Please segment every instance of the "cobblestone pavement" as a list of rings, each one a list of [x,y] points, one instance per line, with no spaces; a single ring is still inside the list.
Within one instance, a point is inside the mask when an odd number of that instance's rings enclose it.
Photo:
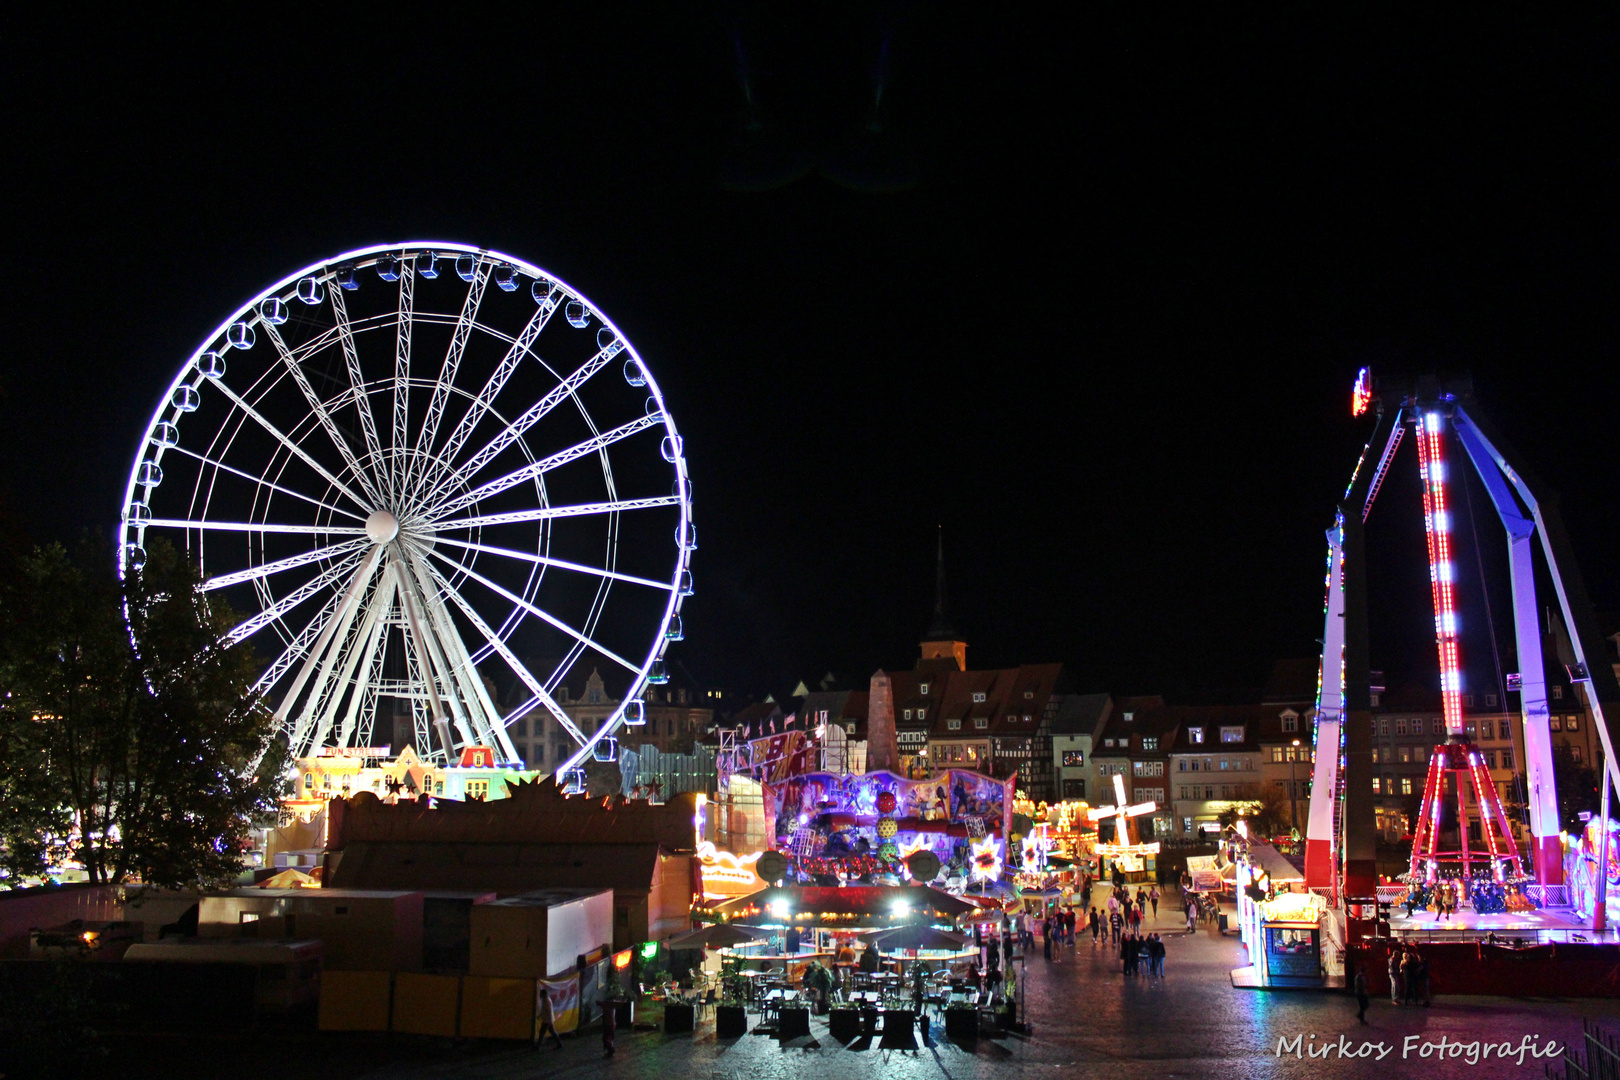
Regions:
[[[1244,961],[1238,939],[1204,929],[1170,938],[1163,980],[1125,979],[1111,950],[1083,941],[1048,964],[1037,951],[1028,963],[1026,1013],[1034,1029],[1029,1037],[1003,1037],[962,1048],[938,1033],[918,1052],[888,1052],[836,1043],[820,1020],[812,1021],[813,1038],[781,1044],[763,1035],[719,1042],[708,1023],[694,1036],[667,1037],[656,1031],[620,1032],[616,1056],[604,1060],[598,1034],[569,1038],[565,1050],[467,1050],[448,1057],[357,1073],[366,1080],[615,1077],[625,1080],[752,1080],[760,1078],[839,1080],[934,1078],[969,1080],[992,1077],[1103,1076],[1113,1079],[1189,1077],[1422,1077],[1439,1080],[1455,1077],[1543,1076],[1545,1061],[1526,1055],[1522,1065],[1486,1059],[1470,1066],[1466,1057],[1421,1057],[1422,1043],[1524,1040],[1568,1042],[1579,1037],[1582,1016],[1620,1032],[1620,1001],[1439,997],[1431,1008],[1403,1008],[1375,1000],[1367,1028],[1357,1025],[1353,999],[1340,993],[1239,991],[1231,988],[1227,972]],[[1346,1040],[1352,1051],[1367,1041],[1391,1047],[1383,1060],[1306,1059],[1276,1054],[1278,1039],[1304,1036],[1301,1048]],[[1165,933],[1181,925],[1177,913],[1166,911],[1155,928]],[[1404,1046],[1407,1036],[1417,1037],[1409,1053]]]

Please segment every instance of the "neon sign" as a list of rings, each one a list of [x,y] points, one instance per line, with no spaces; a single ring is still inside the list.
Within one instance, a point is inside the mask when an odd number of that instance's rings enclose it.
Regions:
[[[1358,417],[1363,415],[1368,411],[1372,395],[1370,368],[1364,367],[1359,371],[1353,387],[1352,396],[1352,415]]]

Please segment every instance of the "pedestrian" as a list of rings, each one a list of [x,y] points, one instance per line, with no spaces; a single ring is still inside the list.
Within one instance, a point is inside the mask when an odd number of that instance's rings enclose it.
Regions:
[[[1098,944],[1102,926],[1102,922],[1099,911],[1095,908],[1091,908],[1089,915],[1090,929],[1094,947]]]
[[[1053,959],[1052,952],[1052,941],[1051,937],[1052,925],[1051,920],[1049,917],[1043,921],[1042,932],[1044,952],[1045,960],[1050,961]]]
[[[1066,927],[1067,941],[1069,945],[1073,946],[1075,942],[1076,916],[1074,911],[1071,907],[1066,913]]]
[[[1392,1004],[1399,1005],[1403,1004],[1402,963],[1403,954],[1401,950],[1392,949],[1388,958],[1388,971]]]
[[[1134,937],[1127,935],[1122,945],[1121,952],[1123,974],[1128,977],[1136,975],[1137,949],[1137,944]]]
[[[1114,910],[1109,917],[1109,921],[1112,938],[1111,939],[1111,944],[1118,945],[1120,941],[1121,932],[1123,924],[1123,918],[1119,910]]]
[[[1153,914],[1156,920],[1157,915],[1158,905],[1162,895],[1156,885],[1151,890],[1149,894],[1149,900],[1152,906]]]
[[[1416,1000],[1424,1007],[1429,1007],[1432,1003],[1432,998],[1430,992],[1430,969],[1427,959],[1414,951],[1415,965],[1414,976],[1417,983],[1417,993]]]
[[[533,1049],[538,1050],[548,1033],[554,1041],[556,1050],[563,1050],[563,1045],[555,1027],[555,1008],[548,988],[541,986],[538,991],[539,995],[537,1025]]]
[[[1403,987],[1403,1003],[1411,1005],[1417,1005],[1419,1000],[1418,973],[1418,955],[1416,950],[1409,950],[1402,959],[1401,968]]]
[[[604,1050],[604,1056],[611,1057],[615,1054],[616,1014],[616,1002],[610,1000],[604,1002],[602,1022],[602,1039]]]
[[[1166,949],[1162,937],[1155,932],[1152,936],[1153,946],[1153,972],[1160,978],[1164,977],[1164,964]]]
[[[1196,920],[1195,907],[1189,901],[1186,911],[1186,922],[1188,934],[1196,931]]]
[[[1358,968],[1355,975],[1353,987],[1358,1005],[1358,1019],[1361,1025],[1367,1025],[1366,1013],[1370,1005],[1366,975],[1363,969]]]

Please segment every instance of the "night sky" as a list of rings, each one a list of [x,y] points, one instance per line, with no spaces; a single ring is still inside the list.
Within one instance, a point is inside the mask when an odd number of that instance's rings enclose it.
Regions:
[[[975,666],[1063,661],[1076,688],[1212,700],[1261,683],[1273,660],[1318,651],[1325,529],[1368,430],[1347,408],[1354,373],[1471,372],[1483,409],[1563,499],[1565,518],[1598,608],[1620,610],[1620,373],[1617,280],[1616,24],[1539,11],[1377,16],[1226,9],[1061,23],[967,6],[841,4],[753,7],[649,5],[635,17],[547,5],[488,19],[279,6],[246,19],[71,16],[9,26],[6,72],[7,250],[0,394],[0,514],[34,541],[111,530],[131,456],[157,395],[204,334],[245,299],[296,267],[365,243],[453,239],[500,249],[556,271],[610,312],[654,368],[687,441],[701,536],[680,659],[699,680],[763,693],[832,671],[847,679],[911,663],[931,611],[937,529],[943,525],[953,611]],[[1419,680],[1435,667],[1414,458],[1409,445],[1372,521],[1374,667]],[[1493,551],[1500,533],[1475,487],[1478,527]],[[1464,615],[1481,624],[1464,576]]]

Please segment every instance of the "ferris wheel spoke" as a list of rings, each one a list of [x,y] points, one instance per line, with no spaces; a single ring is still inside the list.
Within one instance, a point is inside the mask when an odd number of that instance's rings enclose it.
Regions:
[[[391,584],[385,576],[372,597],[366,615],[367,624],[357,641],[363,643],[346,669],[338,686],[351,684],[349,703],[338,734],[337,745],[349,746],[356,728],[360,707],[380,667],[381,653],[387,614],[395,603]]]
[[[327,558],[341,556],[358,550],[370,540],[357,538],[347,541],[315,549],[311,551],[247,569],[210,578],[201,587],[209,592],[262,578]]]
[[[262,326],[304,398],[352,474],[367,493],[372,508],[383,502],[380,492],[373,488],[369,474],[362,469],[347,439],[340,431],[324,403],[315,392],[299,361],[289,348],[276,326],[267,320],[262,320]]]
[[[145,527],[164,527],[186,529],[274,533],[332,535],[364,535],[364,526],[292,525],[263,522],[236,522],[155,518],[145,522]]]
[[[358,506],[370,510],[370,506],[366,500],[359,497],[346,485],[305,451],[299,443],[289,437],[227,386],[219,378],[215,377],[208,380],[240,409],[254,420],[269,434],[346,496]]]
[[[486,587],[585,646],[612,660],[639,677],[641,668],[540,608],[454,559],[436,550],[431,550],[430,554],[482,584]]]
[[[344,681],[352,671],[351,659],[357,661],[361,643],[369,637],[372,613],[376,605],[367,605],[362,599],[369,581],[369,575],[345,603],[332,623],[333,630],[328,639],[328,646],[295,727],[295,736],[301,741],[313,724],[315,731],[312,745],[318,746],[323,744],[333,725],[342,683],[334,678],[341,670]],[[355,620],[365,611],[358,634],[354,634]]]
[[[402,545],[405,551],[401,560],[424,602],[423,609],[439,640],[440,648],[446,659],[449,673],[463,701],[468,720],[479,739],[486,745],[492,739],[508,761],[516,758],[516,751],[498,720],[499,714],[483,685],[483,681],[463,641],[443,603],[439,585],[422,573],[420,556],[412,545]]]
[[[419,457],[425,461],[431,457],[439,426],[468,341],[477,320],[477,314],[489,275],[487,268],[480,264],[476,269],[459,318],[456,323],[452,338],[419,435],[417,445]],[[419,484],[427,472],[425,467],[414,479]],[[417,494],[417,489],[413,488],[411,495]]]
[[[437,582],[441,591],[449,597],[484,638],[493,650],[509,667],[534,696],[532,700],[542,705],[576,742],[583,743],[587,738],[545,688],[542,682],[522,663],[505,642],[488,624],[471,605],[450,583],[441,571],[424,560],[423,565]],[[521,709],[524,713],[534,706],[530,705]],[[516,717],[515,713],[507,718],[507,722]]]
[[[538,508],[529,510],[492,514],[432,523],[432,528],[437,531],[454,528],[466,528],[584,516],[680,505],[680,496],[664,496],[644,499]]]
[[[253,684],[252,693],[266,694],[292,667],[303,659],[322,628],[342,601],[342,594],[334,593],[306,624],[281,653]]]
[[[609,346],[598,351],[590,360],[568,376],[534,405],[505,427],[501,433],[479,450],[438,486],[440,490],[452,490],[471,480],[490,461],[517,440],[542,418],[578,391],[583,384],[604,367],[608,361],[622,351],[623,343],[616,338]]]
[[[331,618],[324,621],[314,644],[308,651],[293,682],[275,712],[277,723],[285,725],[318,661],[322,659],[332,641],[335,629],[341,622],[345,625],[379,564],[382,551],[381,546],[373,546],[356,569]],[[300,723],[293,732],[293,746],[299,746],[308,736],[307,726]],[[335,581],[342,574],[332,573],[331,580]]]
[[[431,476],[436,477],[449,467],[492,405],[522,358],[529,350],[547,323],[556,306],[548,297],[537,309],[516,339],[448,438],[442,450],[432,456]],[[423,480],[429,475],[429,467],[424,465]]]
[[[398,586],[410,631],[415,640],[420,672],[433,704],[435,723],[445,719],[445,702],[447,697],[450,705],[450,719],[462,739],[464,746],[475,744],[474,736],[457,695],[449,663],[442,651],[437,635],[429,624],[424,601],[417,590],[416,583],[401,566],[401,560],[397,557],[390,560],[390,569]]]
[[[362,559],[358,553],[336,564],[316,577],[275,602],[272,606],[242,622],[226,634],[227,642],[234,644],[246,639],[319,593],[354,568]]]
[[[405,459],[408,446],[409,369],[411,349],[412,317],[414,302],[414,264],[409,260],[402,260],[399,267],[399,293],[392,423],[392,459],[390,463],[391,484],[395,493],[403,493],[406,488],[405,478],[407,467]]]
[[[539,565],[552,567],[649,587],[665,591],[673,591],[676,585],[667,581],[657,581],[596,567],[588,566],[550,557],[489,545],[461,541],[441,536],[434,539],[435,544],[449,544],[460,548],[524,561]]]
[[[449,514],[589,455],[662,423],[662,416],[647,415],[642,417],[538,461],[529,464],[505,476],[457,496],[441,506],[427,511],[430,518]]]
[[[227,472],[254,483],[335,513],[360,521],[365,520],[362,516],[273,482],[264,478],[230,466],[219,460],[178,445],[167,448],[167,453],[181,453],[211,467]]]
[[[383,467],[384,458],[369,396],[365,391],[365,383],[342,288],[332,287],[327,290],[330,295],[336,328],[340,341],[353,397],[360,420],[370,460],[375,463],[378,483],[386,486],[390,480],[388,470]]]

